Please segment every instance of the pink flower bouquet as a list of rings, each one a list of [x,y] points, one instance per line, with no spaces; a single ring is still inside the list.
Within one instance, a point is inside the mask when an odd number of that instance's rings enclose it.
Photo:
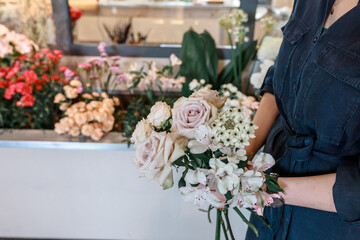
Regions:
[[[254,132],[257,127],[249,118],[245,116],[241,108],[225,108],[226,97],[220,97],[218,91],[203,89],[194,93],[188,98],[182,97],[175,102],[172,108],[163,102],[158,102],[152,107],[149,116],[138,123],[131,139],[136,151],[134,161],[141,175],[150,180],[155,178],[164,189],[172,188],[173,184],[173,169],[179,170],[183,169],[182,177],[177,184],[184,200],[192,202],[199,207],[208,206],[208,211],[217,208],[217,216],[216,239],[220,239],[220,234],[221,225],[227,240],[229,234],[231,239],[235,239],[232,232],[228,214],[229,209],[234,209],[257,235],[257,230],[245,217],[239,208],[246,209],[260,217],[266,225],[266,221],[262,216],[264,207],[273,204],[273,198],[281,197],[276,193],[283,191],[274,179],[264,172],[272,166],[275,162],[271,155],[262,153],[251,161],[245,150],[245,146],[249,146],[249,138],[255,138]],[[262,186],[267,185],[268,192],[263,191]],[[223,219],[224,215],[228,227],[226,228]]]

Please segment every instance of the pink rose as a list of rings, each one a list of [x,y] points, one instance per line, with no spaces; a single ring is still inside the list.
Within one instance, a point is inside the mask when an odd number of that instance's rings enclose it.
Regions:
[[[200,89],[192,94],[190,97],[198,98],[202,98],[212,104],[219,109],[221,109],[224,105],[227,99],[226,97],[220,97],[218,91],[206,89]]]
[[[203,125],[207,123],[210,124],[216,117],[218,111],[216,107],[209,103],[205,100],[201,98],[186,98],[182,97],[175,102],[172,110],[173,120],[173,125],[170,131],[177,132],[181,135],[186,137],[190,139],[194,139],[199,129],[199,126]]]

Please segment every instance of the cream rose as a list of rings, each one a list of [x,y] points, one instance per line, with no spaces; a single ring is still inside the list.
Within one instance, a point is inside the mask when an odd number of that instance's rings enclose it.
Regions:
[[[202,98],[212,104],[219,109],[221,109],[224,105],[227,99],[226,97],[220,97],[218,91],[206,89],[200,89],[192,94],[190,97],[198,98]]]
[[[141,143],[145,141],[150,135],[154,129],[154,128],[148,120],[146,120],[144,119],[137,123],[135,130],[132,135],[131,139],[130,139],[132,143],[136,145]]]
[[[82,87],[82,85],[81,81],[77,80],[74,80],[70,81],[70,86],[75,87],[73,88]]]
[[[157,132],[153,131],[148,138],[137,146],[134,161],[139,170],[140,174],[150,180],[155,178],[160,184],[165,189],[172,187],[173,181],[172,162],[174,161],[184,154],[184,149],[187,143],[187,139],[184,138],[175,133],[166,134],[166,132]]]
[[[78,126],[80,126],[86,123],[87,121],[87,114],[85,113],[77,113],[75,114],[74,115],[74,120]]]
[[[98,141],[102,138],[104,134],[102,130],[99,128],[97,128],[92,132],[91,137],[94,141]]]
[[[52,101],[56,104],[57,104],[66,100],[66,96],[65,98],[64,94],[60,93],[57,93],[54,98],[54,101]]]
[[[115,106],[120,106],[120,99],[118,97],[114,97],[112,98]]]
[[[66,111],[69,107],[70,103],[67,103],[66,102],[62,103],[59,107],[59,110],[62,111]]]
[[[181,135],[186,137],[190,139],[195,139],[196,134],[199,130],[199,126],[206,124],[211,124],[216,117],[218,111],[216,107],[209,103],[205,100],[201,98],[188,98],[182,97],[176,101],[172,110],[173,124],[170,131],[177,132]]]
[[[93,100],[93,96],[92,95],[88,93],[84,93],[83,95],[82,93],[82,98],[91,100],[92,98]]]
[[[79,136],[80,134],[80,129],[77,127],[72,127],[69,132],[70,136],[75,137]]]
[[[90,137],[94,130],[93,126],[90,124],[84,124],[81,129],[81,134],[87,137]]]
[[[158,102],[153,106],[151,108],[150,113],[147,118],[152,124],[154,127],[158,128],[166,122],[171,116],[171,107],[164,102]]]
[[[54,131],[58,134],[64,134],[66,131],[64,125],[59,123],[55,123],[55,124],[54,128],[55,127]]]
[[[78,97],[79,95],[78,90],[75,88],[73,88],[67,85],[67,86],[64,87],[65,94],[67,98],[72,99],[74,99]]]

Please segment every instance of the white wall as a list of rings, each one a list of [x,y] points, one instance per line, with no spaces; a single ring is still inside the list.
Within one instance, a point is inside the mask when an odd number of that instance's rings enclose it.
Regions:
[[[0,148],[0,237],[13,237],[107,239],[186,240],[193,240],[214,239],[215,225],[208,223],[206,214],[197,210],[191,203],[183,202],[176,187],[166,191],[162,190],[156,182],[148,182],[144,179],[139,178],[137,171],[131,160],[133,155],[133,151],[97,151],[30,149],[20,149]],[[238,216],[232,213],[231,218],[237,240],[243,240],[246,230],[245,225]],[[212,218],[215,221],[214,212]]]

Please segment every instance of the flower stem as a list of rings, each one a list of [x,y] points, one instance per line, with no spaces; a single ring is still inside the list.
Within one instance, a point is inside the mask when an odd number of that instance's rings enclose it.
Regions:
[[[221,210],[219,209],[217,209],[217,214],[216,229],[215,240],[220,240],[220,235],[221,231],[220,233],[221,227]]]
[[[229,31],[227,31],[227,33],[229,40],[231,48],[232,61],[234,74],[235,81],[234,81],[236,86],[238,82],[238,77],[236,65],[236,56],[234,51],[234,47],[231,35]]]
[[[257,237],[259,236],[258,231],[254,225],[246,219],[246,218],[242,213],[237,207],[234,207],[235,212],[238,213],[238,214],[242,219],[253,231]]]
[[[221,219],[221,223],[224,234],[226,240],[229,240],[227,233],[227,229],[226,229],[222,216]]]
[[[225,218],[227,225],[230,235],[231,239],[234,240],[235,240],[235,238],[233,234],[232,229],[230,222],[230,220],[228,214],[228,210],[227,208],[224,212]]]
[[[242,61],[242,49],[243,45],[241,41],[237,42],[238,56],[239,75],[238,84],[238,88],[241,93],[242,91],[242,68],[243,70]]]

